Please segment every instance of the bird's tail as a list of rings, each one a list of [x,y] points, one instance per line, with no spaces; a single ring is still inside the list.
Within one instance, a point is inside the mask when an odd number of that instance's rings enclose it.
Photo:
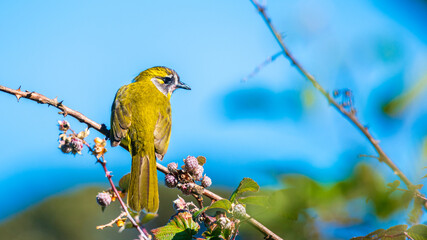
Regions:
[[[158,182],[157,177],[156,160],[154,150],[154,146],[152,152],[146,152],[142,151],[132,154],[132,161],[129,190],[127,201],[129,207],[133,210],[137,212],[144,210],[150,213],[156,213],[159,207]]]

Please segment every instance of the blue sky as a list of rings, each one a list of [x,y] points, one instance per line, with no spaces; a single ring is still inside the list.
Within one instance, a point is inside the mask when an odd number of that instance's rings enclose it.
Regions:
[[[49,97],[58,97],[64,104],[85,114],[97,122],[109,125],[110,107],[115,93],[119,87],[130,82],[141,71],[152,66],[163,65],[175,69],[183,81],[192,87],[192,91],[177,91],[172,98],[173,125],[170,146],[164,162],[179,161],[188,155],[204,155],[209,159],[205,169],[216,185],[234,187],[244,177],[252,177],[263,185],[276,185],[275,174],[294,172],[303,173],[326,182],[343,178],[357,161],[357,154],[373,154],[373,150],[359,133],[327,104],[282,56],[264,68],[255,77],[244,83],[240,81],[268,57],[278,52],[279,48],[250,1],[128,1],[119,3],[112,1],[0,1],[0,84],[10,87],[39,92]],[[419,2],[379,1],[355,0],[345,1],[331,0],[277,1],[269,0],[268,12],[274,24],[285,35],[285,40],[295,57],[312,73],[327,90],[346,88],[352,89],[359,118],[369,125],[375,137],[379,138],[384,149],[414,181],[424,173],[417,170],[423,165],[420,155],[422,142],[427,132],[421,128],[426,111],[426,94],[422,94],[405,110],[404,114],[394,119],[383,119],[378,114],[380,100],[408,89],[426,74],[427,55],[426,6]],[[14,96],[0,94],[1,111],[0,124],[0,188],[17,191],[18,196],[32,196],[17,201],[10,198],[0,198],[0,205],[11,206],[6,211],[0,210],[1,219],[51,195],[84,184],[105,182],[103,173],[88,154],[74,157],[62,154],[57,148],[57,120],[63,119],[56,110],[22,99],[18,105]],[[107,157],[110,168],[118,177],[129,171],[129,155],[123,149],[109,149]],[[83,130],[84,126],[67,117],[75,130]],[[393,178],[389,169],[382,165],[377,164],[387,177]],[[100,135],[92,131],[91,137]],[[226,178],[220,169],[225,169]]]

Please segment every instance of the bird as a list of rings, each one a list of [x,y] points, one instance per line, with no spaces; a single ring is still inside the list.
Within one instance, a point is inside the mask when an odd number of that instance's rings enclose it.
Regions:
[[[130,84],[122,86],[117,92],[112,105],[111,114],[111,120],[110,139],[112,147],[121,145],[129,150],[132,160],[130,178],[128,190],[127,203],[130,209],[138,213],[142,210],[148,213],[157,213],[159,206],[158,181],[157,178],[156,159],[163,160],[168,148],[171,131],[171,110],[170,99],[173,92],[177,89],[181,89],[192,90],[189,86],[180,81],[178,74],[173,70],[169,68],[161,66],[157,66],[148,69],[141,72]]]

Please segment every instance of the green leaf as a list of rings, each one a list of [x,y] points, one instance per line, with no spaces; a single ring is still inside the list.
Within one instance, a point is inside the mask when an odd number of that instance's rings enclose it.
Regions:
[[[384,235],[391,236],[400,234],[406,231],[406,230],[408,226],[406,225],[399,225],[391,227],[384,232]],[[406,238],[406,236],[402,234],[402,235],[394,237],[383,237],[382,240],[405,240]]]
[[[205,240],[222,240],[221,235],[222,232],[220,227],[218,226],[216,226],[213,230],[209,230],[209,229],[205,231],[205,232],[201,235],[207,239]]]
[[[206,157],[202,156],[198,156],[197,159],[200,166],[203,166],[206,162]]]
[[[259,190],[259,186],[255,181],[250,178],[244,178],[240,183],[238,187],[233,193],[230,198],[231,203],[232,202],[240,195],[245,192],[251,191],[252,192],[256,192]]]
[[[222,200],[219,200],[211,204],[208,209],[218,208],[221,209],[228,211],[231,209],[231,202],[229,200],[225,199],[220,199]]]
[[[352,240],[365,240],[378,239],[382,236],[385,231],[384,229],[379,229],[377,230],[376,230],[372,232],[366,236],[360,237],[354,237],[350,239]]]
[[[156,239],[161,240],[192,240],[193,235],[197,234],[200,227],[197,222],[193,221],[192,216],[189,212],[180,212],[173,217],[168,223],[167,225],[151,230]]]
[[[395,189],[400,185],[400,181],[398,180],[393,181],[395,182],[389,183],[386,185],[393,189]]]
[[[262,196],[250,196],[246,197],[242,197],[237,200],[239,203],[255,205],[264,207],[268,207],[269,206],[268,197]]]
[[[410,228],[407,232],[409,236],[415,240],[426,240],[427,238],[427,226],[422,224],[418,224],[420,225],[415,225]]]
[[[119,182],[119,186],[122,192],[126,192],[129,187],[130,179],[130,173],[128,173],[122,177]]]
[[[209,206],[208,206],[206,207],[205,207],[201,209],[197,210],[199,211],[194,212],[192,216],[194,220],[195,219],[198,217],[198,216],[209,208]]]
[[[350,240],[371,240],[375,239],[380,240],[404,240],[407,238],[404,234],[408,226],[406,225],[398,225],[389,228],[388,230],[380,229],[376,230],[365,236],[361,237],[355,237]]]

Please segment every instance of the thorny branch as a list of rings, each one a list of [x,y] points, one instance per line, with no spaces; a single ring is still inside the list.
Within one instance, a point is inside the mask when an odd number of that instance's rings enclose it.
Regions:
[[[368,128],[363,125],[356,116],[354,112],[350,112],[346,111],[344,107],[336,102],[334,99],[318,82],[291,54],[284,42],[280,33],[273,26],[271,21],[266,12],[265,8],[255,0],[250,0],[264,20],[277,42],[281,48],[285,56],[291,63],[304,77],[310,81],[313,85],[327,100],[329,104],[333,105],[334,108],[340,113],[357,128],[361,131],[363,135],[367,138],[378,154],[378,160],[387,164],[400,179],[404,182],[408,189],[414,192],[416,196],[423,196],[418,190],[416,185],[413,184],[407,177],[397,166],[386,154],[380,146],[379,141],[374,138],[368,130]]]
[[[51,106],[55,107],[61,110],[59,113],[65,116],[69,115],[75,118],[81,122],[87,124],[88,128],[92,128],[96,130],[107,137],[109,137],[109,131],[105,125],[98,124],[98,123],[90,119],[81,113],[63,105],[62,101],[58,102],[57,98],[51,99],[41,94],[34,92],[25,91],[21,91],[21,87],[15,90],[4,86],[0,85],[0,91],[13,95],[19,100],[21,98],[26,98],[37,102],[43,104],[47,104]],[[273,232],[269,229],[253,218],[252,217],[247,221],[262,233],[264,234],[266,239],[282,240],[282,238],[278,236]],[[217,201],[223,199],[222,197],[206,189],[204,189],[202,194],[213,200]],[[169,173],[168,168],[156,162],[157,169],[165,174]]]

